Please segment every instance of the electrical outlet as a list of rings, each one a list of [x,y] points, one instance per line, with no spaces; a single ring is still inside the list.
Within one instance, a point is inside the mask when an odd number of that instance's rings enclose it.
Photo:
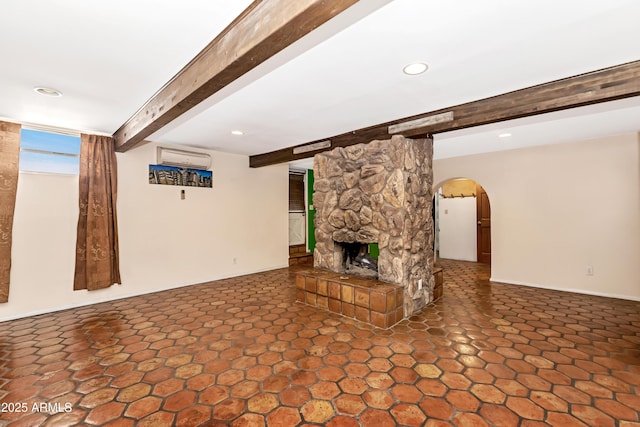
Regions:
[[[232,260],[233,264],[237,264],[237,258],[234,257]]]
[[[591,276],[593,276],[594,275],[593,268],[592,266],[587,266],[586,269],[586,275]]]

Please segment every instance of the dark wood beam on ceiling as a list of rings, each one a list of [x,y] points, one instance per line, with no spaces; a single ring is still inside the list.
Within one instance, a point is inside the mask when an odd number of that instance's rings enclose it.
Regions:
[[[172,79],[114,133],[116,151],[124,152],[133,148],[150,135],[260,64],[292,44],[359,1],[360,0],[256,0]]]
[[[640,60],[619,65],[522,89],[507,93],[459,105],[364,128],[315,141],[250,157],[250,167],[258,167],[311,157],[320,152],[379,139],[387,139],[394,134],[401,134],[407,137],[415,137],[477,126],[583,106],[626,98],[640,95]],[[330,141],[330,146],[315,150],[305,151],[305,147],[322,142],[329,145],[326,141]]]

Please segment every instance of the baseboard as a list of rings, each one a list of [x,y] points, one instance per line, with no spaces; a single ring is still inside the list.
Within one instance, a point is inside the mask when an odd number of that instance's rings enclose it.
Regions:
[[[500,283],[531,287],[551,290],[581,294],[596,296],[619,299],[634,301],[640,301],[640,296],[633,296],[591,291],[582,289],[566,288],[562,288],[526,282],[514,280],[491,277],[490,282]]]
[[[240,277],[290,267],[288,265],[278,265],[273,267],[269,267],[247,272],[241,272],[231,275],[222,276],[202,282],[180,284],[165,288],[156,290],[151,290],[103,298],[97,298],[60,306],[36,310],[24,313],[15,314],[4,317],[0,317],[0,322],[15,320],[38,315],[47,314],[70,309],[115,301],[145,295],[166,291],[177,289],[189,286],[195,286],[226,279]],[[127,286],[125,285],[112,285],[115,286]],[[90,292],[85,290],[84,292]]]

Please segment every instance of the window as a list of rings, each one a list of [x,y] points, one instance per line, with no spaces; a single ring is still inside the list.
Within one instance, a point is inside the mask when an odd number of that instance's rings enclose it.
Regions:
[[[289,211],[305,211],[304,188],[304,175],[297,173],[289,173]]]
[[[23,128],[21,132],[20,151],[19,167],[20,171],[31,172],[38,172],[64,174],[79,174],[80,137]]]

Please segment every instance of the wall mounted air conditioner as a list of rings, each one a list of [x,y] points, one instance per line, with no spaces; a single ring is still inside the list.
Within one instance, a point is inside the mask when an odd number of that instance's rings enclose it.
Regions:
[[[210,155],[205,153],[162,147],[157,147],[157,163],[161,165],[174,166],[186,168],[209,170],[210,169],[212,160]]]

